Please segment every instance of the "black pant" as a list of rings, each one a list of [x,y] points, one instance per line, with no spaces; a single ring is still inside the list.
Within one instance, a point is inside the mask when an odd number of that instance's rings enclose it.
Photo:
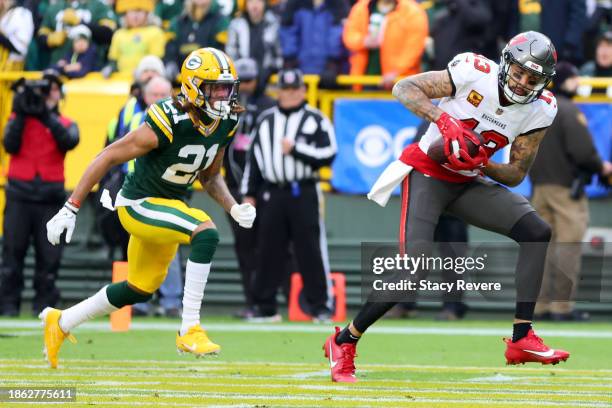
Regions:
[[[459,218],[446,214],[442,214],[439,218],[437,225],[434,232],[434,242],[437,242],[441,257],[446,258],[464,257],[467,249],[468,233],[468,228],[466,223]],[[456,310],[461,307],[460,304],[463,299],[464,291],[456,289],[456,285],[454,285],[452,291],[443,293],[443,309]],[[448,269],[443,269],[442,274],[443,281],[449,283],[456,282],[461,275],[456,274],[454,270]],[[402,302],[401,307],[406,310],[412,310],[416,309],[416,300],[412,301]],[[418,294],[414,291],[414,298]]]
[[[322,235],[318,193],[314,183],[307,183],[299,186],[299,188],[268,186],[261,191],[258,197],[257,206],[259,222],[258,231],[259,261],[254,283],[254,302],[263,314],[274,314],[277,310],[276,297],[277,289],[286,275],[286,266],[289,255],[289,243],[292,241],[298,268],[304,284],[303,293],[313,315],[330,311],[328,293],[328,282],[323,252],[328,248],[322,248]]]
[[[452,258],[462,257],[466,255],[468,237],[467,224],[460,219],[443,213],[440,217],[434,233],[434,241],[439,243],[440,256]],[[457,302],[463,301],[463,291],[457,289],[455,284],[452,291],[443,294],[444,302],[443,307],[451,309],[455,307]],[[456,282],[460,276],[450,269],[443,269],[442,274],[444,282]],[[456,244],[454,248],[452,243],[466,243],[466,245]]]
[[[248,229],[240,227],[236,221],[228,214],[228,218],[234,237],[234,247],[238,261],[245,300],[247,309],[253,307],[253,282],[257,265],[257,246],[256,248],[258,217],[252,228]],[[237,189],[230,189],[231,193],[239,203],[242,199]]]
[[[35,292],[31,311],[35,314],[47,306],[55,306],[59,300],[60,293],[55,283],[57,277],[64,245],[53,246],[47,241],[46,224],[61,207],[63,203],[39,203],[8,199],[5,207],[3,227],[4,231],[1,276],[0,285],[0,301],[1,311],[5,313],[19,312],[21,301],[21,294],[24,287],[24,279],[23,275],[24,259],[32,238],[35,250],[35,267],[33,285]]]

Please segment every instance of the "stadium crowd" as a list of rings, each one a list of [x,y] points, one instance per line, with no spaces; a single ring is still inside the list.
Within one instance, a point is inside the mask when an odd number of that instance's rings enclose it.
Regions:
[[[608,0],[521,0],[503,1],[481,0],[216,0],[0,0],[0,71],[26,70],[39,71],[53,67],[72,77],[80,77],[92,71],[100,71],[106,76],[116,72],[132,74],[142,57],[152,54],[163,59],[168,77],[175,78],[184,57],[196,48],[209,46],[224,50],[234,59],[251,58],[257,62],[261,86],[280,68],[299,68],[306,74],[320,74],[322,87],[334,87],[337,74],[383,75],[382,86],[389,87],[398,76],[409,75],[428,69],[439,69],[460,51],[468,50],[496,59],[501,46],[516,33],[528,30],[539,31],[551,38],[559,54],[559,58],[581,67],[581,75],[608,76],[610,72],[609,50],[611,42],[612,6]]]
[[[319,75],[321,88],[339,88],[335,78],[340,74],[381,76],[380,89],[391,89],[398,78],[428,70],[443,70],[454,55],[468,50],[496,60],[504,44],[518,32],[529,30],[539,31],[551,38],[561,60],[575,64],[583,76],[610,77],[612,67],[612,2],[601,0],[234,0],[0,0],[0,71],[43,71],[50,68],[68,78],[80,78],[92,72],[100,72],[106,79],[117,73],[135,79],[132,97],[121,112],[108,141],[124,136],[134,115],[147,109],[142,94],[146,81],[139,78],[145,69],[166,77],[176,86],[182,62],[192,51],[204,47],[222,49],[245,69],[245,80],[253,85],[252,95],[258,97],[263,94],[272,75],[284,69],[298,68],[302,73]],[[0,108],[0,127],[10,113],[5,103]],[[126,241],[119,245],[125,254]],[[0,89],[0,97],[9,91]]]

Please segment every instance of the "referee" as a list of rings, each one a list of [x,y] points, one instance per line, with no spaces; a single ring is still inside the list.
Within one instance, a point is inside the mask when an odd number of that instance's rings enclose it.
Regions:
[[[333,127],[329,120],[317,110],[307,105],[305,100],[306,90],[301,72],[297,69],[287,69],[278,73],[279,96],[277,104],[261,113],[253,131],[254,136],[241,186],[245,201],[257,206],[259,222],[258,243],[260,252],[257,270],[253,284],[255,311],[251,321],[261,322],[280,321],[276,301],[277,289],[285,277],[289,246],[292,242],[297,263],[304,285],[304,309],[317,321],[330,321],[332,309],[331,285],[324,223],[320,212],[322,195],[317,185],[319,168],[331,164],[335,156],[337,149]]]

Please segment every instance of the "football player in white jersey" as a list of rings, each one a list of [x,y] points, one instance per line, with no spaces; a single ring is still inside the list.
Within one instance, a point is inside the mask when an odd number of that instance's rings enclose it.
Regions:
[[[534,332],[531,326],[535,304],[541,284],[547,245],[551,236],[551,228],[537,214],[524,197],[513,193],[501,185],[516,186],[523,180],[536,155],[539,143],[556,115],[557,108],[554,96],[545,89],[554,75],[557,56],[553,45],[547,37],[537,32],[525,32],[514,37],[504,48],[499,65],[479,55],[468,53],[458,54],[443,71],[431,71],[405,78],[394,86],[393,95],[416,115],[432,123],[419,143],[408,146],[398,161],[390,165],[380,177],[368,197],[383,206],[396,184],[402,183],[402,208],[399,242],[406,251],[433,240],[434,229],[441,213],[447,212],[479,227],[506,235],[519,243],[520,248],[516,271],[517,297],[512,339],[505,339],[507,364],[530,362],[553,364],[567,360],[569,352],[549,348]],[[357,342],[367,328],[387,312],[396,302],[370,298],[350,324],[341,331],[339,327],[327,339],[324,346],[325,354],[330,361],[332,381],[356,382],[354,360]],[[427,156],[429,145],[442,136],[447,163],[442,165]],[[511,145],[509,163],[494,163],[488,159],[493,153],[507,145]],[[470,155],[466,141],[475,139],[469,130],[476,130],[482,137],[477,153]],[[496,182],[479,177],[481,172]],[[438,105],[432,104],[431,99],[441,99]]]

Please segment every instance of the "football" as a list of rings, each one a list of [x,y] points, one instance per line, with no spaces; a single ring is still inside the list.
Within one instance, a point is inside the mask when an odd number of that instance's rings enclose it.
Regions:
[[[448,161],[444,151],[444,140],[442,136],[431,143],[428,149],[427,154],[430,158],[438,163],[443,164],[447,163]],[[465,142],[468,150],[468,154],[473,157],[478,153],[479,145],[473,143],[471,139],[466,137]],[[484,143],[484,140],[479,133],[469,129],[463,130],[470,133],[476,137],[480,141],[480,145]],[[452,147],[457,150],[458,146],[457,146]]]

